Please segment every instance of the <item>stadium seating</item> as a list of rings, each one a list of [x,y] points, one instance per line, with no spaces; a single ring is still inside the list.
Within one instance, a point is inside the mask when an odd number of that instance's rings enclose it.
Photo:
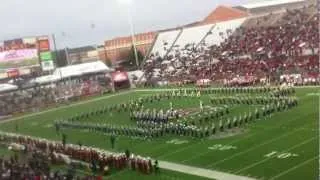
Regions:
[[[169,31],[163,32],[159,34],[151,52],[152,54],[156,55],[156,54],[162,57],[164,56],[171,47],[177,37],[182,30],[180,28],[179,30]]]
[[[180,49],[184,49],[185,47],[186,46],[192,44],[198,45],[203,38],[209,33],[214,26],[213,24],[209,24],[209,25],[198,26],[189,28],[185,28],[180,36],[174,45],[174,46],[179,48]]]
[[[237,28],[239,28],[246,19],[247,18],[240,18],[242,19],[238,19],[222,22],[217,23],[211,31],[210,35],[207,36],[205,40],[205,43],[209,46],[216,45],[220,45],[220,43],[221,43],[231,35],[232,35]]]
[[[293,83],[298,84],[304,84],[311,83],[316,84],[320,82],[319,71],[319,67],[317,63],[319,49],[317,48],[319,40],[318,18],[316,14],[315,6],[310,6],[299,9],[282,11],[276,18],[272,13],[262,16],[238,19],[224,22],[217,23],[210,28],[210,25],[194,27],[185,29],[175,44],[179,46],[173,49],[168,57],[159,58],[151,57],[150,61],[145,64],[146,76],[151,84],[156,81],[162,84],[172,83],[174,84],[186,81],[195,82],[202,79],[207,79],[217,83],[229,82],[241,79],[246,79],[253,83],[258,83],[268,78],[274,82],[280,81],[279,77],[284,74],[300,74],[302,79]],[[204,43],[198,43],[204,39]],[[187,43],[192,46],[186,47]]]
[[[75,79],[53,83],[52,84],[40,87],[35,87],[17,91],[5,93],[1,94],[0,99],[0,116],[4,116],[9,115],[13,113],[18,113],[30,111],[34,112],[49,105],[60,102],[64,102],[76,97],[89,96],[95,94],[99,94],[107,89],[107,87],[101,85],[96,75],[92,77],[77,78]]]

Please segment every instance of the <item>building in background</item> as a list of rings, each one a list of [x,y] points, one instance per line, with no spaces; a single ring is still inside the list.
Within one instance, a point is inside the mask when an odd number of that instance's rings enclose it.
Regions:
[[[82,47],[73,48],[69,48],[65,51],[67,51],[67,58],[68,64],[79,64],[87,62],[95,61],[98,60],[98,55],[95,46],[84,46]]]
[[[242,5],[235,7],[236,8],[240,10],[244,11],[251,14],[261,14],[280,11],[287,9],[294,9],[302,7],[308,5],[308,0],[261,0],[263,1],[258,1],[252,2],[248,4]]]
[[[153,32],[141,33],[135,35],[135,39],[137,50],[141,52],[143,56],[148,55],[149,51],[153,44],[156,39],[158,33],[169,31],[181,28],[185,28],[192,27],[205,24],[209,24],[223,21],[235,19],[248,16],[246,12],[231,7],[223,6],[219,6],[207,16],[204,20],[200,21],[193,22],[182,26]],[[105,46],[106,56],[107,60],[110,60],[113,64],[117,64],[117,62],[122,61],[126,61],[129,53],[133,45],[131,36],[126,36],[124,37],[120,37],[105,41]]]
[[[131,36],[127,36],[125,37],[120,37],[105,41],[105,48],[107,59],[113,63],[113,64],[117,64],[117,61],[125,61],[133,45]],[[154,41],[156,36],[156,32],[149,32],[145,33],[135,34],[135,40],[137,51],[141,52],[143,56],[147,55]]]
[[[159,33],[169,31],[204,25],[207,24],[212,24],[220,22],[232,20],[247,17],[254,15],[264,13],[272,11],[282,10],[286,8],[292,8],[301,7],[302,5],[306,5],[307,0],[263,0],[261,1],[253,2],[246,5],[231,7],[222,5],[217,7],[211,12],[202,20],[194,22],[188,24],[173,28],[151,32],[136,34],[135,39],[137,50],[141,52],[143,56],[148,55],[149,51],[152,47]],[[105,62],[109,61],[113,64],[117,64],[120,62],[126,61],[129,53],[133,45],[131,36],[126,36],[124,37],[120,37],[105,41],[104,46],[105,53],[103,53],[103,50],[99,51],[100,56],[104,58]]]
[[[210,13],[201,23],[202,25],[205,24],[211,24],[225,21],[247,17],[248,15],[246,12],[232,7],[224,6],[218,6],[215,10]]]
[[[99,60],[105,62],[106,62],[107,58],[106,57],[106,52],[103,45],[101,46],[86,46],[74,48],[70,49],[69,47],[66,51],[68,64],[78,64],[96,61]]]

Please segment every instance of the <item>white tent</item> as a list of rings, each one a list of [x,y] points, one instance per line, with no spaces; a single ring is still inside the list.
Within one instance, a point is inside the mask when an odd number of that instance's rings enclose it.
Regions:
[[[16,90],[19,88],[15,85],[9,84],[0,84],[0,92],[3,92]]]
[[[49,75],[45,76],[37,77],[33,82],[41,84],[43,84],[55,82],[60,80],[60,77],[55,75]]]
[[[63,79],[63,78],[67,78],[72,77],[79,76],[87,74],[103,72],[111,72],[112,70],[102,62],[100,61],[95,61],[97,62],[92,62],[74,65],[58,68],[54,71],[53,75],[56,76],[57,76]]]

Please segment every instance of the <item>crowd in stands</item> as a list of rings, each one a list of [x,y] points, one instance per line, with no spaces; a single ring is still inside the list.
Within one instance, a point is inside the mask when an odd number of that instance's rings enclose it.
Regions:
[[[189,44],[184,47],[173,47],[170,51],[167,56],[159,56],[155,53],[151,54],[144,67],[148,81],[151,84],[157,82],[168,83],[195,82],[200,79],[205,79],[226,84],[231,84],[235,82],[238,84],[252,84],[264,82],[267,79],[273,82],[280,82],[280,75],[300,74],[302,79],[296,80],[290,79],[293,83],[302,85],[307,84],[319,84],[320,80],[319,67],[318,61],[319,55],[318,42],[319,44],[319,30],[318,23],[319,21],[314,4],[300,9],[283,11],[274,21],[270,17],[275,17],[272,13],[263,17],[251,18],[233,32],[220,32],[222,36],[229,36],[219,45],[208,46],[206,40],[198,44]],[[271,23],[269,25],[264,23]]]
[[[13,113],[21,113],[31,111],[35,112],[42,108],[44,108],[59,102],[63,102],[78,98],[84,96],[88,96],[96,94],[100,94],[110,89],[105,83],[96,78],[78,78],[74,79],[66,79],[65,81],[61,81],[42,85],[36,85],[32,87],[18,90],[12,92],[2,93],[0,95],[0,116],[4,116],[9,115]]]

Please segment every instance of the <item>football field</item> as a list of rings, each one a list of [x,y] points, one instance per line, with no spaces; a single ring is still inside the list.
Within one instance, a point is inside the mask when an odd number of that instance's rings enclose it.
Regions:
[[[60,130],[67,135],[67,142],[76,144],[80,142],[87,146],[99,147],[107,150],[123,152],[128,148],[132,153],[160,160],[220,171],[232,174],[251,177],[257,179],[281,179],[286,180],[317,179],[319,168],[319,99],[320,91],[318,87],[310,88],[296,88],[294,96],[298,97],[298,106],[280,112],[276,112],[249,122],[229,128],[224,126],[225,130],[203,138],[170,133],[156,138],[144,138],[133,136],[120,135],[116,137],[115,149],[111,149],[110,134],[93,130],[64,127]],[[60,141],[61,137],[57,132],[54,124],[58,120],[67,120],[83,113],[94,112],[107,106],[116,105],[140,98],[146,98],[166,90],[143,89],[139,90],[126,91],[114,94],[99,97],[30,114],[13,118],[0,124],[0,131],[13,132]],[[240,103],[231,104],[224,102],[212,103],[210,99],[228,98],[239,98],[246,97],[263,98],[267,93],[245,93],[235,92],[233,93],[221,93],[203,94],[199,97],[185,97],[173,99],[154,100],[144,103],[144,108],[152,109],[168,109],[171,105],[185,114],[181,119],[194,123],[198,126],[206,126],[211,123],[218,127],[222,121],[225,126],[227,119],[232,121],[236,117],[245,117],[256,110],[262,108],[261,104],[250,103],[246,104]],[[137,125],[129,116],[129,112],[122,110],[115,110],[105,113],[99,113],[78,119],[76,123],[87,124],[107,124],[120,127],[133,127]],[[209,122],[198,119],[200,110],[199,102],[203,103],[203,111],[208,114],[212,111],[218,111],[227,105],[230,113],[226,113]],[[148,176],[143,176],[127,170],[115,173],[114,179],[129,179],[133,176],[137,179],[148,179]],[[184,175],[166,170],[160,179],[199,179],[199,177]]]

